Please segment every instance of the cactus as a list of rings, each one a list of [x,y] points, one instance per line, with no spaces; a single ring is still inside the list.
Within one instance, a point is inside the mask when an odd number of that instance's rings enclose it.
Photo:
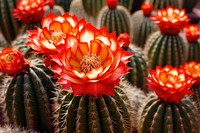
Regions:
[[[195,41],[197,42],[189,43],[188,54],[187,61],[196,61],[200,62],[200,50],[199,52],[200,48],[199,50],[200,46],[200,41]]]
[[[30,129],[25,129],[18,127],[14,125],[5,125],[1,127],[0,128],[0,133],[38,133],[36,131],[28,130]]]
[[[183,0],[183,7],[186,11],[187,12],[192,12],[192,10],[198,2],[198,0]]]
[[[195,85],[191,87],[190,90],[192,90],[195,94],[196,95],[191,95],[190,98],[195,101],[199,112],[200,112],[200,93],[199,89],[200,91],[200,86],[199,85]],[[199,116],[200,116],[200,115],[199,114]]]
[[[8,47],[8,44],[1,32],[0,33],[0,49],[6,47]]]
[[[127,10],[131,11],[133,3],[134,0],[118,0],[120,6],[121,5],[125,7],[126,7]]]
[[[66,11],[65,12],[69,11],[69,9],[70,5],[73,0],[55,0],[55,4],[58,5],[60,5],[62,7],[64,7],[62,8]]]
[[[89,16],[97,17],[97,16],[99,12],[102,8],[105,4],[106,6],[106,0],[97,0],[99,1],[95,0],[82,0],[82,4],[85,11]]]
[[[52,130],[51,119],[52,107],[53,101],[51,100],[54,96],[54,84],[51,80],[50,75],[52,72],[42,64],[40,60],[36,59],[36,60],[31,61],[30,65],[25,72],[22,72],[16,75],[12,80],[9,86],[8,87],[5,98],[5,111],[7,114],[10,123],[13,124],[29,128],[33,130],[37,130],[43,132],[48,132]]]
[[[166,8],[168,6],[172,6],[172,7],[181,9],[182,7],[182,0],[146,0],[145,2],[153,5],[155,10],[160,9]]]
[[[123,33],[125,32],[129,34],[130,32],[130,14],[128,10],[124,7],[119,5],[118,6],[116,5],[113,9],[108,2],[108,6],[105,6],[100,12],[97,19],[97,27],[99,28],[105,26],[106,26],[108,31],[111,32],[116,32],[116,35],[119,36],[119,34]]]
[[[73,93],[68,91],[63,91],[59,94],[58,103],[58,109],[56,114],[55,115],[55,120],[58,122],[54,122],[56,125],[56,132],[63,132],[67,133],[78,132],[105,132],[103,133],[112,132],[116,132],[120,133],[125,132],[130,132],[130,118],[128,110],[126,104],[126,96],[120,96],[124,94],[122,90],[118,88],[119,89],[115,89],[115,95],[114,97],[102,95],[97,98],[96,98],[92,96],[73,96]]]
[[[171,132],[184,133],[182,132],[189,133],[199,133],[199,125],[196,123],[199,123],[197,115],[197,110],[194,104],[191,100],[184,98],[179,104],[163,102],[162,100],[158,100],[156,96],[154,95],[150,95],[146,100],[143,105],[139,116],[138,129],[138,133],[158,133]]]
[[[5,38],[9,43],[13,40],[14,40],[17,35],[18,35],[20,27],[19,29],[19,22],[17,22],[17,20],[13,18],[12,13],[12,9],[14,9],[16,5],[16,0],[0,0],[0,27],[1,31],[3,34]]]
[[[132,35],[131,42],[142,48],[144,48],[144,46],[146,42],[146,41],[150,34],[158,30],[158,28],[156,24],[151,21],[153,20],[150,20],[151,12],[152,11],[148,11],[149,9],[145,8],[147,9],[142,9],[138,11],[135,12],[131,17],[132,23],[133,21],[131,28]],[[150,10],[153,10],[153,6],[152,9]],[[144,4],[143,4],[144,6],[146,5]],[[151,8],[150,5],[149,7]],[[147,12],[149,13],[146,13]]]

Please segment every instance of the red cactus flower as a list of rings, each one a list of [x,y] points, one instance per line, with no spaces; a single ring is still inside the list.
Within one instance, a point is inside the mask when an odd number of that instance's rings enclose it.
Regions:
[[[200,85],[200,63],[199,62],[191,61],[192,62],[187,62],[180,67],[186,74],[186,75],[195,79],[197,81],[194,83]]]
[[[116,9],[116,8],[118,4],[118,0],[107,0],[107,5],[109,8],[110,9]]]
[[[63,85],[63,90],[67,87],[71,87],[75,95],[91,95],[97,97],[102,94],[112,96],[114,95],[114,87],[119,84],[119,78],[128,72],[127,70],[126,63],[131,54],[124,52],[120,46],[117,42],[116,35],[112,33],[110,35],[105,28],[99,30],[87,23],[76,36],[68,36],[68,39],[77,40],[72,47],[66,47],[59,55],[52,55],[52,59],[56,60],[60,59],[58,64],[52,68],[54,72],[61,76],[59,83]],[[58,56],[60,57],[54,57]]]
[[[2,72],[11,76],[14,76],[21,72],[24,72],[26,68],[27,64],[22,53],[19,51],[15,49],[11,48],[5,48],[0,54],[0,72]]]
[[[190,43],[196,42],[200,37],[200,30],[198,26],[196,25],[191,24],[187,26],[184,28],[184,30],[185,34],[188,41]]]
[[[18,2],[16,7],[17,8],[12,10],[13,16],[19,20],[27,24],[36,23],[41,21],[45,12],[44,9],[45,4],[45,0],[18,0]]]
[[[62,16],[58,16],[54,14],[50,13],[50,15],[42,19],[42,29],[38,28],[36,29],[38,30],[30,30],[28,31],[29,33],[28,43],[26,45],[31,47],[34,51],[33,52],[37,53],[41,53],[45,55],[56,54],[61,50],[60,47],[61,49],[60,45],[65,44],[67,44],[64,42],[68,41],[68,46],[72,45],[66,37],[67,33],[69,37],[71,35],[76,35],[81,28],[82,28],[85,23],[85,22],[83,19],[79,21],[78,20],[76,16],[71,16],[67,13]]]
[[[158,26],[159,27],[162,34],[176,35],[179,34],[180,30],[183,29],[184,26],[188,24],[189,19],[186,14],[184,9],[181,10],[176,8],[173,8],[169,6],[165,9],[157,10],[157,14],[156,16],[152,16],[151,18]]]
[[[153,12],[154,6],[152,4],[144,3],[141,5],[141,8],[143,12],[144,16],[148,16],[146,17],[151,16],[152,10]]]
[[[50,8],[53,8],[55,4],[55,1],[53,0],[46,0],[46,4],[49,5]]]
[[[147,79],[150,81],[146,84],[151,88],[149,89],[154,90],[157,95],[159,99],[164,100],[162,101],[173,103],[171,102],[179,103],[183,97],[187,94],[193,94],[193,92],[189,90],[195,81],[194,79],[190,77],[186,77],[185,73],[179,69],[178,68],[174,68],[171,66],[166,66],[162,68],[158,66],[157,65],[156,70],[152,70],[150,71],[150,75]]]
[[[130,37],[127,33],[123,33],[119,35],[117,39],[117,40],[121,47],[125,48],[125,49],[129,47],[130,43]]]

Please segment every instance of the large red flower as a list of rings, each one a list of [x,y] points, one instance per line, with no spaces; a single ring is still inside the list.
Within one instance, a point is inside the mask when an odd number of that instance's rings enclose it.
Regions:
[[[193,92],[189,90],[195,81],[193,78],[189,77],[186,76],[184,72],[177,68],[173,68],[172,66],[166,66],[162,68],[158,66],[157,65],[156,70],[152,70],[150,71],[150,75],[147,79],[150,81],[146,84],[151,88],[149,89],[154,90],[158,97],[159,98],[164,101],[167,102],[172,102],[179,103],[183,97],[187,94],[193,94]]]
[[[18,2],[15,10],[14,8],[12,11],[14,17],[27,24],[40,22],[42,19],[45,12],[44,9],[45,4],[45,0],[18,0]]]
[[[105,27],[99,30],[87,23],[76,36],[68,36],[68,40],[72,40],[73,44],[71,47],[67,47],[61,52],[59,57],[54,57],[58,55],[55,55],[51,58],[56,60],[60,59],[57,65],[52,68],[54,72],[61,76],[59,83],[62,84],[64,89],[67,87],[71,87],[75,95],[92,95],[96,97],[101,94],[108,95],[114,95],[114,87],[119,84],[119,78],[128,72],[127,70],[126,63],[131,54],[124,52],[120,46],[117,42],[116,34],[111,33],[110,35],[107,31]]]
[[[11,76],[14,76],[19,73],[25,71],[27,64],[22,53],[19,51],[15,49],[11,48],[5,48],[2,52],[1,54],[0,52],[0,72],[2,72]]]
[[[187,62],[180,67],[182,71],[184,71],[185,72],[187,76],[194,78],[196,80],[195,84],[196,84],[200,85],[200,63],[199,62],[191,61],[192,62]]]
[[[187,26],[184,28],[184,30],[185,34],[188,41],[190,43],[196,42],[200,37],[200,30],[198,26],[196,25],[191,24]]]
[[[180,30],[183,29],[184,26],[187,25],[189,20],[186,14],[184,9],[181,10],[176,8],[173,8],[169,6],[165,9],[157,10],[157,12],[156,16],[152,16],[151,18],[158,26],[159,27],[162,34],[176,35],[179,34]]]
[[[29,30],[29,40],[27,44],[27,46],[29,46],[34,50],[33,52],[37,53],[41,53],[45,55],[57,54],[61,49],[60,50],[62,44],[66,44],[69,46],[71,45],[70,42],[65,42],[69,40],[66,37],[66,36],[75,35],[79,32],[85,23],[85,22],[83,19],[79,21],[78,22],[78,18],[75,16],[71,16],[67,13],[62,16],[58,16],[54,14],[50,13],[50,15],[42,19],[42,30],[41,28],[37,28],[37,30]]]

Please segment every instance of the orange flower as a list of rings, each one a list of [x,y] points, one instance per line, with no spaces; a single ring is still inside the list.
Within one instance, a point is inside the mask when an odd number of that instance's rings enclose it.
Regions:
[[[69,40],[76,40],[73,46],[69,47],[65,47],[65,49],[60,53],[58,58],[57,55],[53,55],[51,59],[60,60],[57,65],[52,68],[54,72],[61,76],[59,83],[62,84],[64,89],[67,87],[71,87],[75,95],[92,95],[96,97],[101,94],[105,95],[109,95],[114,96],[114,87],[119,84],[119,78],[128,72],[125,62],[126,63],[131,54],[124,52],[120,46],[117,42],[116,35],[112,33],[110,35],[105,28],[99,30],[87,23],[77,35],[73,37],[71,36],[68,37]]]
[[[198,26],[196,25],[191,24],[187,26],[184,28],[184,30],[185,34],[188,41],[190,43],[196,42],[199,38],[200,36],[200,30]]]
[[[117,40],[121,47],[124,47],[122,48],[127,49],[129,47],[130,43],[130,37],[127,33],[123,33],[118,36]]]
[[[19,51],[15,49],[11,48],[5,48],[2,52],[1,54],[0,52],[0,72],[6,73],[7,74],[11,76],[14,76],[21,72],[25,71],[27,64],[25,61],[23,54]]]
[[[197,81],[194,83],[200,85],[200,63],[199,62],[191,61],[192,62],[187,62],[180,67],[182,71],[186,73],[186,75],[195,79]]]
[[[189,90],[195,81],[194,79],[190,77],[186,77],[185,73],[179,69],[177,68],[173,68],[172,66],[168,66],[168,65],[162,68],[158,66],[157,65],[156,70],[152,70],[150,71],[150,75],[147,79],[150,81],[146,84],[151,88],[149,89],[154,90],[158,97],[159,98],[164,101],[167,102],[172,102],[179,103],[183,97],[187,94],[193,94],[193,92]]]
[[[158,26],[159,27],[162,34],[176,35],[179,34],[180,30],[184,28],[183,27],[187,24],[188,24],[189,19],[188,18],[186,14],[184,9],[181,10],[176,8],[173,8],[169,6],[165,9],[159,10],[157,10],[157,14],[156,16],[152,16],[151,18]]]
[[[151,16],[152,10],[153,12],[154,6],[152,4],[144,3],[141,5],[141,8],[143,12],[144,16],[148,16],[146,17]]]
[[[19,20],[27,24],[40,22],[42,20],[44,13],[45,12],[43,8],[44,8],[45,4],[45,0],[18,0],[18,2],[16,7],[17,8],[12,10],[13,16]]]
[[[36,29],[38,30],[29,30],[29,40],[27,44],[27,46],[29,46],[33,49],[35,53],[41,53],[45,55],[55,54],[59,52],[62,44],[67,44],[64,42],[69,40],[66,37],[67,33],[69,37],[71,34],[72,36],[77,34],[80,29],[81,31],[81,29],[85,23],[85,22],[83,19],[79,21],[78,20],[76,16],[71,16],[67,13],[62,16],[58,16],[54,14],[50,13],[50,15],[42,19],[42,29],[38,28]],[[72,45],[69,41],[68,44],[68,46]]]

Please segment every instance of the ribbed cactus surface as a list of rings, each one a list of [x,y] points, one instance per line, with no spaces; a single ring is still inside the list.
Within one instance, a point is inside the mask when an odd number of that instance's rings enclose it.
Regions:
[[[151,21],[149,17],[143,15],[143,11],[140,10],[136,12],[131,16],[131,21],[133,22],[131,27],[131,31],[132,35],[131,41],[138,46],[142,48],[144,48],[144,46],[148,37],[149,37],[149,35],[158,30],[158,28],[156,24]]]
[[[196,94],[192,95],[191,94],[191,99],[194,100],[198,108],[199,114],[200,112],[200,86],[198,85],[194,85],[189,89],[191,90]],[[199,115],[200,117],[200,114]]]
[[[154,95],[150,95],[152,96],[149,96],[144,105],[142,108],[141,113],[139,116],[138,129],[139,133],[199,133],[199,124],[198,126],[199,121],[197,115],[197,110],[194,104],[188,99],[182,99],[182,100],[179,104],[171,103],[166,103],[159,100]]]
[[[109,32],[116,32],[116,35],[119,36],[119,34],[124,33],[124,32],[130,34],[130,14],[126,8],[122,6],[118,5],[116,9],[110,9],[106,6],[101,10],[99,14],[97,20],[98,18],[97,23],[97,27],[101,27],[106,26]]]
[[[6,93],[5,104],[6,102],[5,110],[6,108],[7,115],[11,124],[20,125],[18,126],[26,127],[30,129],[35,130],[42,132],[50,132],[52,128],[51,123],[51,117],[52,109],[51,105],[53,104],[53,101],[51,100],[54,96],[54,84],[51,79],[50,74],[52,74],[50,70],[43,65],[40,61],[36,60],[31,62],[31,66],[27,69],[25,73],[21,73],[14,77],[10,84]]]
[[[188,51],[188,55],[187,59],[188,63],[190,61],[195,61],[200,62],[200,42],[198,39],[198,41],[187,44],[189,45],[188,48],[189,46]]]
[[[119,5],[121,5],[125,7],[130,11],[131,11],[133,2],[135,0],[118,0]]]
[[[66,133],[78,132],[85,133],[111,133],[115,132],[119,133],[130,132],[130,119],[129,112],[126,105],[125,98],[122,96],[120,96],[124,94],[121,92],[115,92],[115,96],[114,97],[108,96],[100,96],[97,98],[95,98],[91,96],[73,96],[73,93],[71,93],[66,91],[62,91],[59,96],[59,103],[57,112],[56,117],[57,122],[53,122],[56,124],[57,131],[55,132]]]
[[[147,39],[147,41],[145,45],[145,52],[149,60],[149,68],[152,69],[153,69],[158,65],[162,67],[166,65],[171,65],[175,67],[177,67],[183,64],[186,60],[186,55],[185,57],[186,51],[186,46],[182,38],[178,35],[169,35],[161,34],[159,31],[154,33]]]

